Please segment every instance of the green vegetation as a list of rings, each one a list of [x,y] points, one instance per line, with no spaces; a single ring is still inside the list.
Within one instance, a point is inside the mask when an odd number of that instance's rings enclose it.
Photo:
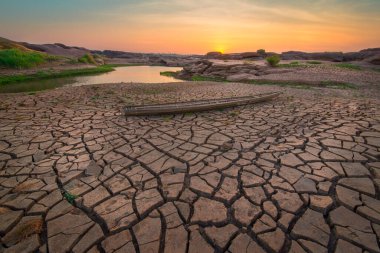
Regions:
[[[270,56],[266,58],[267,63],[271,66],[274,67],[276,67],[279,63],[281,59],[278,55],[272,55],[274,56]]]
[[[69,203],[73,205],[74,204],[74,200],[78,197],[77,196],[72,194],[68,192],[65,192],[64,191],[63,196]]]
[[[227,81],[223,78],[213,77],[209,77],[198,75],[194,75],[193,77],[192,75],[191,81],[211,81],[220,82],[224,82]]]
[[[78,69],[68,70],[64,70],[60,72],[44,71],[40,71],[36,73],[28,75],[22,75],[24,74],[19,75],[7,76],[0,76],[0,85],[1,85],[20,82],[37,80],[44,79],[58,78],[65,77],[69,77],[83,75],[89,75],[102,73],[109,72],[114,70],[113,68],[106,65],[102,65],[104,66],[100,66],[93,68]]]
[[[338,63],[340,64],[336,64],[334,65],[340,68],[342,68],[354,70],[361,70],[362,68],[360,66],[349,63]]]
[[[258,52],[256,53],[261,54],[265,54],[266,53],[265,49],[260,49],[256,51]]]
[[[78,62],[82,63],[91,64],[95,64],[93,65],[97,64],[92,54],[90,53],[88,53],[83,56],[79,58],[78,57]]]
[[[47,61],[55,60],[57,58],[56,57],[45,54],[40,53],[31,51],[22,51],[18,49],[7,49],[5,50],[0,50],[0,67],[19,69],[31,68],[46,62]]]
[[[163,71],[165,72],[160,72],[160,74],[161,76],[174,77],[176,76],[177,72],[173,71]]]
[[[317,65],[322,64],[322,62],[318,61],[307,61],[308,64],[312,64]]]
[[[136,66],[146,66],[143,64],[127,63],[125,64],[104,64],[103,66],[111,67],[113,68],[117,67],[121,67]]]
[[[296,61],[292,62],[291,62],[287,64],[278,64],[278,67],[283,67],[287,68],[296,67],[300,67],[300,63]]]

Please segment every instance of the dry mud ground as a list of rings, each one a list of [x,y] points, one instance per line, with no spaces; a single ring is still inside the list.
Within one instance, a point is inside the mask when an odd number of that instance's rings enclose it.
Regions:
[[[379,252],[380,226],[380,105],[378,89],[369,95],[361,90],[300,89],[228,83],[189,83],[168,84],[121,84],[80,87],[66,87],[34,94],[0,94],[0,252],[192,252]],[[285,93],[278,99],[269,102],[224,110],[163,117],[124,117],[121,112],[124,105],[236,96],[267,92],[281,90]]]

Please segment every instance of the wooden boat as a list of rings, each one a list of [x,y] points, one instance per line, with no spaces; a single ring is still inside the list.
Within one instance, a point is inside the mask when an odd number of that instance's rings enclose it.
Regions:
[[[165,114],[173,114],[204,111],[219,109],[257,103],[269,100],[278,97],[282,92],[274,92],[272,93],[268,93],[249,96],[215,99],[202,100],[194,101],[173,103],[161,104],[149,105],[133,106],[129,106],[125,108],[125,115],[128,116],[160,115]]]

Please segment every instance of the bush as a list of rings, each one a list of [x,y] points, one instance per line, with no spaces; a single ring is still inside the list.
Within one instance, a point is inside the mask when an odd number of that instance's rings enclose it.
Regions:
[[[266,60],[269,65],[273,67],[277,66],[279,63],[281,59],[280,58],[278,55],[272,55],[274,56],[267,57]]]
[[[13,68],[19,69],[24,68],[30,68],[38,65],[43,63],[48,59],[50,60],[49,56],[41,53],[35,52],[22,51],[18,49],[8,49],[4,50],[0,50],[0,67]]]
[[[92,54],[88,53],[85,54],[85,55],[79,58],[78,59],[79,62],[89,64],[96,64],[96,62]]]
[[[258,52],[256,53],[261,54],[265,54],[266,53],[265,49],[260,49],[256,51]]]

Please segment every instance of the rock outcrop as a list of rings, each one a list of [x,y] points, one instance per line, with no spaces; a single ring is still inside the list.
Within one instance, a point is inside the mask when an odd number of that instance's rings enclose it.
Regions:
[[[378,64],[376,58],[380,57],[380,48],[370,48],[372,49],[367,49],[356,52],[349,52],[345,53],[341,52],[319,52],[311,53],[299,51],[292,51],[284,52],[280,54],[281,59],[286,60],[316,60],[336,62],[362,61],[364,60],[372,64]],[[242,60],[246,59],[255,60],[259,60],[264,59],[268,56],[274,55],[276,53],[267,52],[269,53],[261,52],[250,52],[238,53],[224,54],[220,52],[210,52],[205,55],[206,60],[207,59],[232,60]],[[375,59],[373,62],[369,59]]]
[[[185,68],[176,76],[181,79],[190,80],[194,76],[198,76],[209,77],[214,78],[225,79],[229,81],[244,81],[256,79],[255,77],[269,74],[289,72],[293,70],[289,69],[277,68],[271,68],[271,67],[253,64],[229,64],[217,63],[207,60],[203,60],[195,62],[194,64],[183,67]]]

